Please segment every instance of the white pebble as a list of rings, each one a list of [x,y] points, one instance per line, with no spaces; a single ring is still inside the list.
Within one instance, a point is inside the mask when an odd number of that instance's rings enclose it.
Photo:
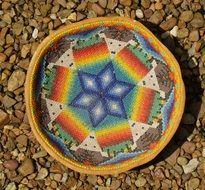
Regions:
[[[51,14],[50,17],[53,21],[54,20],[57,18],[56,15],[57,14]]]
[[[170,32],[171,35],[175,37],[177,37],[178,26],[174,26],[172,30]]]
[[[32,36],[35,40],[38,36],[38,30],[39,29],[35,28],[32,34]]]
[[[137,18],[141,18],[140,19],[144,17],[144,15],[141,9],[137,9],[136,12],[136,13]]]
[[[200,162],[196,159],[198,158],[193,158],[195,159],[190,160],[188,164],[183,166],[182,165],[185,174],[187,174],[193,172],[197,167],[199,163]]]
[[[66,173],[64,173],[62,178],[61,181],[63,183],[65,183],[66,182],[68,178],[68,174]]]

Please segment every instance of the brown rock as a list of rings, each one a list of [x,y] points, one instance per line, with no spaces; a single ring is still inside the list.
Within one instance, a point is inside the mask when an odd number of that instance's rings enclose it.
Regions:
[[[204,161],[201,163],[200,164],[197,169],[197,172],[201,178],[205,178],[205,161]]]
[[[99,0],[98,2],[101,7],[106,8],[107,4],[107,0]]]
[[[19,70],[15,70],[10,77],[8,81],[8,89],[9,91],[13,91],[17,89],[23,85],[25,80],[26,75],[25,74],[22,70],[18,69]]]
[[[12,20],[10,14],[11,13],[7,13],[3,15],[2,20],[8,24],[11,24]]]
[[[11,3],[7,2],[3,2],[2,5],[2,9],[5,10],[9,9],[11,5]]]
[[[3,101],[2,102],[5,107],[8,108],[12,107],[16,102],[16,100],[12,98],[7,95],[6,94],[3,98]]]
[[[110,190],[110,187],[99,186],[98,189],[99,190]]]
[[[66,0],[57,0],[57,1],[61,6],[66,7]]]
[[[17,161],[15,160],[6,160],[8,161],[4,161],[3,166],[8,169],[11,170],[15,170],[18,166],[19,165]]]
[[[73,22],[77,20],[77,16],[76,12],[74,12],[70,14],[67,19]]]
[[[14,38],[9,34],[7,34],[6,37],[6,44],[13,44],[14,42]]]
[[[187,153],[191,154],[195,151],[196,147],[194,143],[187,141],[182,145],[182,149]]]
[[[199,40],[199,34],[198,30],[194,30],[190,32],[189,36],[189,40],[193,42],[195,42]]]
[[[151,9],[146,9],[144,12],[145,19],[146,18],[150,18],[152,16],[153,12]]]
[[[30,50],[31,46],[31,44],[27,44],[23,45],[23,46],[21,50],[21,56],[22,58],[26,58],[26,57]]]
[[[174,17],[171,18],[164,22],[160,24],[160,26],[163,30],[167,31],[172,29],[177,23],[177,19]]]
[[[97,15],[101,16],[105,14],[105,10],[99,5],[97,3],[93,3],[92,6],[93,11],[94,10]]]
[[[108,9],[112,10],[116,9],[115,8],[118,4],[118,0],[109,0],[107,6]]]
[[[175,150],[170,156],[165,159],[167,163],[168,162],[171,166],[172,164],[172,166],[176,164],[177,158],[179,156],[180,150],[179,148]]]
[[[186,38],[189,34],[189,30],[186,28],[181,28],[183,29],[179,29],[177,32],[177,37],[181,39],[182,38]]]
[[[0,63],[1,63],[5,62],[7,57],[6,56],[4,53],[0,53]]]
[[[26,176],[33,173],[34,171],[34,165],[32,159],[26,159],[21,165],[18,169],[18,172],[24,176]]]
[[[42,15],[42,16],[46,16],[51,8],[52,8],[52,5],[50,4],[45,4],[40,6],[40,11]]]
[[[48,172],[47,168],[43,168],[43,166],[39,171],[36,178],[34,179],[39,180],[43,180],[44,179],[48,176]]]
[[[14,35],[18,35],[16,36],[20,35],[23,29],[24,25],[23,24],[19,22],[15,22],[12,27]]]
[[[132,0],[121,0],[119,1],[121,5],[126,6],[131,6],[132,2]]]
[[[54,180],[58,182],[60,182],[62,178],[62,174],[54,174]]]
[[[161,11],[155,11],[150,18],[149,21],[150,22],[157,25],[160,23],[161,23],[161,22],[163,19],[163,17],[161,13],[159,12]]]
[[[155,5],[155,9],[157,10],[161,10],[163,8],[163,4],[160,2],[156,2]]]
[[[0,126],[7,124],[9,121],[9,115],[7,113],[0,109]]]
[[[77,12],[77,19],[76,17],[77,21],[84,20],[82,19],[86,18],[86,15],[79,12]]]
[[[173,0],[174,5],[178,5],[182,3],[183,0]]]
[[[0,36],[0,45],[3,46],[5,42],[5,37],[8,30],[8,27],[5,27],[1,29]]]
[[[159,181],[160,179],[160,181],[165,179],[165,176],[163,172],[162,168],[159,168],[154,171],[154,175]]]
[[[190,189],[194,190],[198,188],[200,183],[200,180],[197,178],[193,178],[189,180],[188,185],[188,189]]]
[[[87,6],[87,2],[83,1],[78,5],[79,6],[75,9],[78,11],[84,11],[85,10]]]
[[[97,181],[97,176],[95,175],[88,175],[87,180],[89,183],[95,186]]]
[[[181,156],[177,158],[177,163],[182,166],[186,165],[188,162],[187,158],[185,157],[181,157]]]
[[[26,135],[23,134],[19,136],[16,138],[17,143],[18,143],[24,146],[27,146],[28,138]]]
[[[135,184],[137,187],[143,187],[146,183],[146,181],[147,183],[146,178],[142,177],[140,177],[136,179]]]
[[[56,163],[50,167],[50,172],[53,173],[61,173],[62,174],[63,173],[63,169],[61,164],[57,163]]]
[[[181,20],[185,22],[188,22],[192,20],[193,18],[193,12],[191,11],[186,11],[182,12],[179,18]]]
[[[42,150],[38,152],[33,155],[32,158],[35,159],[45,157],[47,154],[48,153],[44,150]]]
[[[141,5],[146,9],[148,9],[150,6],[150,2],[151,4],[150,0],[141,0]]]
[[[71,188],[70,189],[76,185],[77,185],[77,179],[73,178],[75,177],[72,177],[68,178],[68,181],[66,183],[67,188]]]
[[[112,190],[117,190],[121,185],[121,181],[117,179],[118,180],[112,180],[110,188]]]
[[[194,14],[194,18],[193,19],[190,23],[193,27],[198,28],[203,27],[204,26],[204,22],[205,22],[202,14],[198,12]]]

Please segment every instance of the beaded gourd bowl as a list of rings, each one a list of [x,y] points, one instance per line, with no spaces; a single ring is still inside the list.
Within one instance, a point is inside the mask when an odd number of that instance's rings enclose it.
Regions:
[[[28,70],[25,93],[28,117],[34,134],[42,146],[56,159],[70,168],[80,172],[91,174],[113,174],[125,171],[148,162],[157,156],[162,149],[166,146],[174,134],[179,125],[184,108],[185,96],[184,86],[177,61],[164,45],[146,28],[138,22],[126,18],[115,17],[111,18],[96,18],[69,25],[60,29],[49,36],[40,44],[33,57]]]

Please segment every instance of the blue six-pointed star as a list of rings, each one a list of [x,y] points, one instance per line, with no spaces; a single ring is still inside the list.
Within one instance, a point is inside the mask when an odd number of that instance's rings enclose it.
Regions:
[[[127,118],[126,112],[123,103],[123,99],[134,87],[134,85],[127,82],[117,80],[115,74],[114,69],[112,63],[109,63],[96,75],[81,71],[78,71],[79,80],[82,87],[82,91],[74,98],[70,105],[74,107],[87,110],[89,113],[90,119],[93,127],[97,127],[97,125],[105,119],[107,115],[109,115],[121,118]]]

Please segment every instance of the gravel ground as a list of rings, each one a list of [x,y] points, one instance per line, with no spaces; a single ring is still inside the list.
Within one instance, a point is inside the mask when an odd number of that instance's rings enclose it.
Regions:
[[[0,189],[10,190],[14,190],[18,189],[23,190],[31,189],[35,190],[39,189],[46,190],[58,189],[63,190],[90,190],[94,189],[103,190],[111,190],[132,189],[147,190],[154,189],[166,190],[170,189],[177,190],[205,190],[205,68],[205,0],[116,0],[87,0],[83,1],[75,0],[71,1],[67,0],[0,0]],[[39,44],[47,35],[61,26],[88,18],[100,16],[117,16],[117,15],[129,17],[138,20],[143,23],[168,47],[178,60],[182,70],[183,77],[185,82],[187,95],[185,112],[180,127],[172,140],[162,153],[154,160],[149,164],[115,176],[96,176],[80,174],[65,167],[48,155],[38,143],[32,133],[25,112],[24,89],[25,76],[31,58]]]

